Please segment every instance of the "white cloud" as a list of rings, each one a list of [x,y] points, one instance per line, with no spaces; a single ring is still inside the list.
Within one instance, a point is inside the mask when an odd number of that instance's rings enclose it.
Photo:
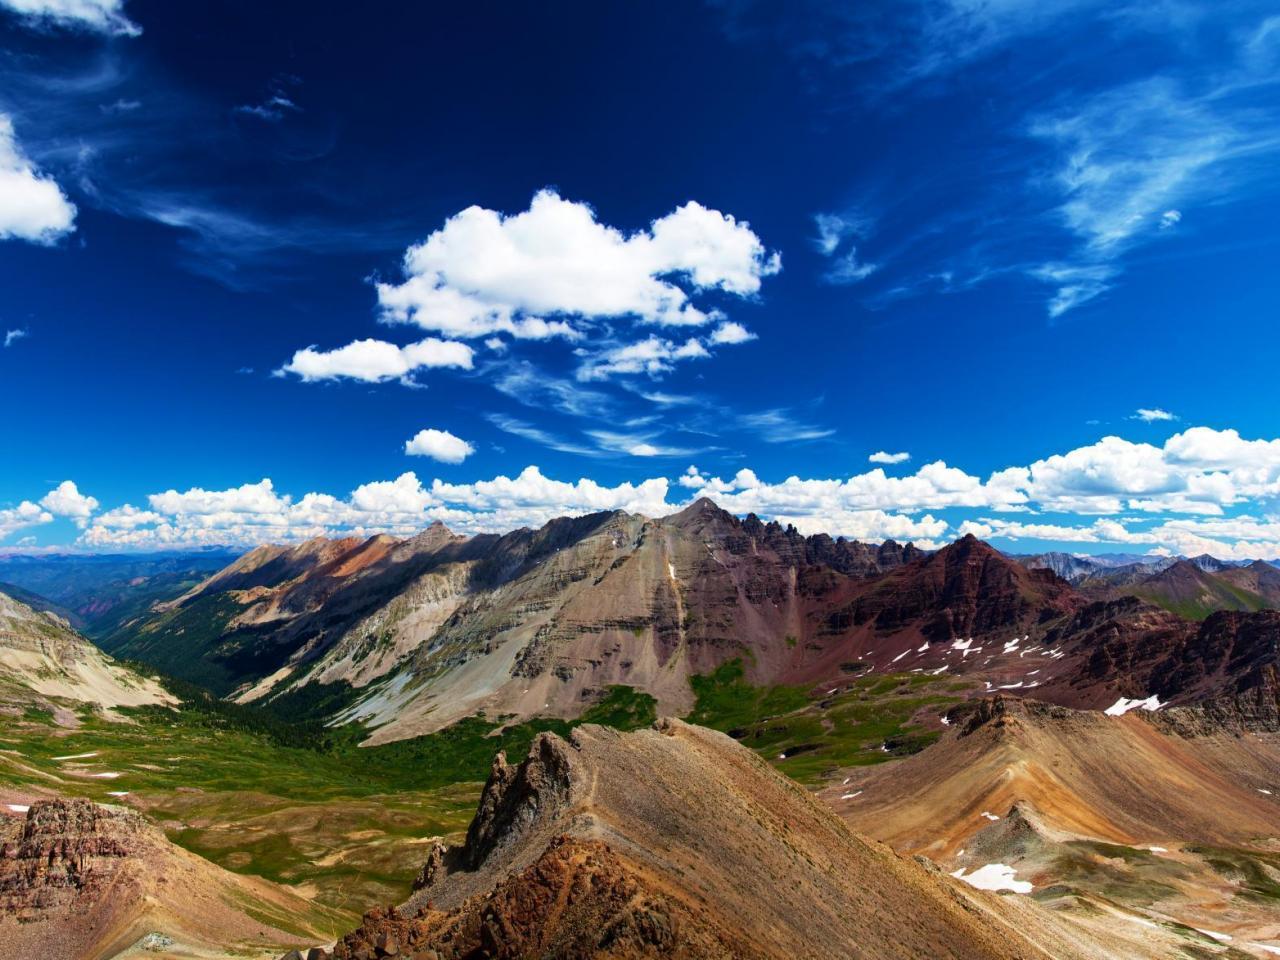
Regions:
[[[519,419],[500,414],[491,414],[486,417],[494,426],[503,431],[561,452],[590,456],[603,456],[604,451],[565,440],[551,433]]]
[[[3,341],[3,345],[6,349],[19,340],[29,336],[27,329],[11,329],[6,332]]]
[[[40,173],[22,151],[16,139],[12,119],[0,112],[0,239],[19,239],[41,244],[50,244],[71,231],[73,227],[76,210],[53,179]]]
[[[1056,216],[1079,244],[1071,258],[1031,269],[1031,275],[1056,287],[1047,307],[1052,318],[1105,293],[1120,271],[1119,261],[1128,250],[1181,222],[1183,205],[1224,194],[1241,176],[1249,176],[1249,159],[1257,170],[1266,166],[1256,162],[1280,149],[1272,119],[1232,104],[1232,80],[1194,94],[1161,76],[1109,89],[1057,113],[1040,117],[1030,125],[1030,133],[1057,151],[1056,170],[1046,183],[1057,198]]]
[[[1160,408],[1138,408],[1130,419],[1137,419],[1145,422],[1170,421],[1175,421],[1179,418],[1173,414]]]
[[[1057,318],[1068,311],[1093,299],[1109,290],[1112,282],[1119,274],[1119,269],[1113,265],[1092,263],[1078,264],[1051,262],[1030,270],[1031,276],[1057,288],[1047,304],[1047,312],[1051,318]]]
[[[826,282],[838,285],[850,285],[864,280],[878,269],[878,264],[864,262],[859,257],[857,245],[853,243],[845,244],[845,240],[866,238],[870,234],[873,225],[871,219],[858,211],[847,211],[842,213],[819,213],[814,218],[818,233],[814,244],[822,255],[833,259],[832,266],[824,273],[823,278]],[[843,244],[844,252],[839,252]]]
[[[296,500],[275,490],[270,480],[221,491],[196,488],[151,495],[147,510],[124,506],[93,516],[81,542],[91,546],[154,546],[209,543],[248,544],[329,534],[410,533],[438,518],[461,532],[505,530],[587,511],[621,509],[657,517],[675,511],[697,495],[709,495],[729,511],[792,523],[803,532],[826,532],[867,539],[890,537],[932,544],[961,533],[1024,540],[1131,545],[1190,554],[1206,552],[1226,558],[1280,557],[1280,517],[1266,513],[1280,495],[1280,439],[1245,439],[1236,431],[1194,427],[1172,436],[1160,446],[1110,437],[1077,449],[994,471],[984,478],[937,460],[906,476],[890,477],[879,467],[845,477],[764,479],[747,467],[724,479],[689,466],[674,486],[662,476],[610,487],[587,478],[571,483],[552,479],[530,466],[517,476],[454,484],[436,480],[425,487],[414,473],[360,486],[344,499],[313,491]],[[655,436],[621,430],[596,432],[595,443],[637,456],[675,455],[681,451],[658,446]],[[0,512],[0,536],[53,519],[53,511],[25,500],[19,507]],[[501,428],[541,441],[555,439],[515,420],[498,423]],[[66,500],[47,504],[71,515],[79,491],[61,487]],[[972,511],[953,520],[936,515],[942,511]]]
[[[141,29],[123,14],[124,0],[0,0],[0,5],[28,18],[115,35],[136,36],[141,35]]]
[[[756,335],[737,322],[727,321],[721,323],[712,333],[709,338],[710,343],[717,345],[732,345],[744,343],[757,339]]]
[[[832,256],[846,239],[867,237],[873,226],[871,218],[856,210],[835,213],[819,213],[814,216],[814,221],[817,232],[814,245],[823,256]]]
[[[910,460],[910,454],[906,452],[889,453],[885,451],[877,451],[868,457],[869,462],[888,465],[899,464]]]
[[[276,374],[292,373],[309,382],[346,378],[369,382],[395,380],[408,381],[413,372],[426,368],[454,368],[471,369],[473,362],[473,348],[460,342],[428,338],[422,341],[402,347],[383,341],[368,339],[357,341],[332,351],[319,351],[313,346],[297,351],[291,361],[278,370]]]
[[[287,113],[299,113],[302,109],[287,96],[277,92],[260,103],[240,105],[234,108],[234,112],[256,118],[271,123],[276,123],[284,119]]]
[[[90,517],[99,508],[99,502],[95,497],[82,495],[73,481],[66,480],[40,500],[40,505],[54,515],[70,518],[81,528],[85,527]]]
[[[405,451],[406,455],[425,456],[448,464],[459,464],[476,451],[473,445],[449,432],[435,429],[422,429],[410,440],[405,442]]]
[[[711,354],[699,339],[691,337],[680,343],[651,335],[645,340],[604,349],[584,359],[577,372],[578,379],[584,381],[604,380],[616,374],[645,374],[654,377],[670,372],[677,361],[709,358]]]
[[[752,432],[760,439],[769,443],[778,443],[812,441],[829,437],[835,433],[834,429],[817,427],[798,420],[790,410],[777,408],[751,413],[732,415],[736,426],[740,429]]]
[[[29,501],[22,501],[17,507],[0,509],[0,539],[7,537],[13,533],[32,526],[53,522],[53,515],[36,504]]]
[[[602,450],[628,454],[637,457],[655,457],[686,456],[694,452],[690,449],[662,445],[651,442],[658,436],[650,433],[630,434],[606,430],[588,430],[587,435],[594,439]]]
[[[778,254],[769,254],[747,223],[692,201],[630,236],[598,221],[589,205],[566,200],[550,189],[536,193],[528,210],[511,216],[477,206],[466,208],[405,254],[403,283],[379,283],[377,289],[385,319],[466,339],[504,332],[516,337],[574,336],[579,332],[574,324],[599,319],[628,317],[663,325],[704,325],[718,315],[695,306],[690,296],[714,289],[742,297],[757,294],[763,278],[780,270]]]

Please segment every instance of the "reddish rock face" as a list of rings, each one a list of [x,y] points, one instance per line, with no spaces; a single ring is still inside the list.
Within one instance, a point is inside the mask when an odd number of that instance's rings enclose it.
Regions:
[[[115,883],[126,858],[141,854],[153,846],[152,828],[141,817],[129,811],[106,808],[84,799],[60,799],[35,802],[15,836],[5,841],[0,856],[0,910],[19,917],[38,914],[72,903],[96,900]]]
[[[936,642],[987,634],[994,631],[1023,629],[1072,612],[1085,602],[1068,584],[1046,569],[1028,570],[970,535],[926,559],[908,564],[880,580],[841,611],[852,625],[870,624],[881,634],[917,627],[924,638]]]

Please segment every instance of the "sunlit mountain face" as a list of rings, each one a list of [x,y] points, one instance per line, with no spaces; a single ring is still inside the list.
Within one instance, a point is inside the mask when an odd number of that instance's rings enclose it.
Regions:
[[[1280,129],[1280,15],[1262,0],[989,0],[502,4],[0,0],[0,928],[5,957],[311,960],[865,957],[1072,960],[1280,955],[1280,425],[1275,398]]]

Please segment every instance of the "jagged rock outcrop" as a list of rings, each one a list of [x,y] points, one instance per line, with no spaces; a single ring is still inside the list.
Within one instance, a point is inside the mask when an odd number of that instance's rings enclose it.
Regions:
[[[260,879],[236,876],[171,844],[158,827],[134,811],[78,798],[58,798],[34,801],[23,817],[0,821],[0,953],[8,960],[89,960],[113,955],[139,941],[155,944],[185,943],[181,956],[206,956],[210,947],[240,950],[324,939],[314,921],[333,922],[333,914],[292,893]],[[290,931],[278,929],[263,918],[269,915],[289,920]]]
[[[0,851],[0,911],[24,921],[42,916],[46,911],[63,909],[78,901],[98,901],[118,880],[126,858],[148,855],[157,846],[153,828],[137,814],[120,808],[107,808],[83,799],[41,801],[32,805],[16,837],[5,841]]]
[[[1069,613],[1084,602],[1069,585],[1047,569],[1026,569],[970,535],[923,561],[908,565],[883,579],[849,605],[845,612],[853,625],[872,623],[879,632],[890,632],[918,624],[920,635],[934,642],[986,634],[996,630],[1019,630]]]

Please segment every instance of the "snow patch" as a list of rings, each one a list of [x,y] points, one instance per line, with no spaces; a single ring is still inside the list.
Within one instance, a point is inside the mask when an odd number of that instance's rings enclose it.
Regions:
[[[97,773],[88,774],[89,777],[100,779],[116,779],[123,775],[119,772],[101,772]]]
[[[51,758],[55,761],[64,761],[86,759],[95,757],[99,755],[99,751],[93,751],[80,754],[57,756]]]
[[[1198,932],[1221,942],[1228,942],[1233,939],[1230,935],[1199,928],[1193,928]]]
[[[900,654],[891,661],[891,663],[896,663],[908,654],[911,651],[907,650]]]
[[[864,792],[860,790],[858,791],[844,794],[839,798],[842,800],[847,800],[855,798]]]
[[[12,812],[17,813],[24,813],[28,812],[30,808],[28,805],[16,804],[7,804],[7,808]]]
[[[1119,698],[1113,705],[1104,711],[1107,716],[1121,716],[1133,709],[1140,707],[1147,711],[1157,711],[1162,705],[1157,696],[1153,695],[1144,700],[1140,699],[1130,699],[1123,697]]]
[[[1008,890],[1017,893],[1026,894],[1032,892],[1033,886],[1029,881],[1016,880],[1016,871],[1008,865],[992,862],[966,875],[962,867],[950,875],[961,880],[976,888],[991,891]]]
[[[999,816],[994,814],[987,811],[982,811],[981,816],[991,821],[997,821],[1002,818]]]

